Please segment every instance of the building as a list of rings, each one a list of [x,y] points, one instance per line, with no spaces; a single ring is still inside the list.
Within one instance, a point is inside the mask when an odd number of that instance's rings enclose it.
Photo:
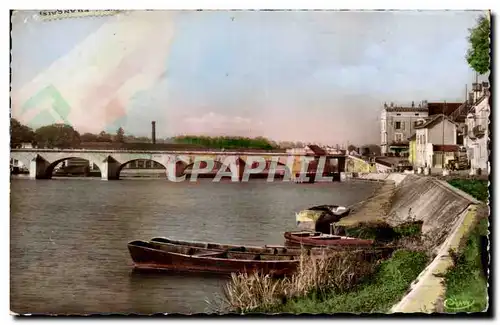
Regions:
[[[139,159],[130,162],[126,164],[123,168],[126,169],[165,169],[165,166],[157,162],[152,160],[143,159]]]
[[[464,144],[467,149],[467,153],[470,163],[471,169],[483,173],[489,173],[489,154],[488,145],[490,105],[490,91],[488,82],[478,83],[473,84],[473,91],[470,96],[471,107],[467,116],[465,124],[464,139]]]
[[[413,167],[415,167],[416,163],[416,133],[414,133],[409,139],[408,137],[409,145],[409,153],[408,160]]]
[[[79,158],[72,158],[62,162],[62,167],[78,167],[87,168],[87,167],[91,170],[98,170],[98,167],[94,163],[90,164],[88,160],[83,159]]]
[[[322,147],[318,146],[318,145],[311,144],[301,148],[296,148],[288,149],[285,151],[289,154],[303,155],[314,156],[337,155],[342,155],[346,154],[346,150],[342,150],[337,148],[329,147],[330,146]]]
[[[443,114],[447,116],[451,116],[463,103],[457,102],[428,102],[427,105],[428,112],[428,116],[431,116]]]
[[[415,122],[420,119],[428,116],[427,102],[424,101],[416,107],[413,103],[408,107],[390,105],[385,104],[381,114],[381,154],[385,156],[388,155],[393,155],[408,154],[409,148],[409,143],[408,139],[412,136],[415,131]]]
[[[441,114],[430,117],[421,119],[415,125],[416,148],[415,153],[415,167],[421,167],[440,168],[446,165],[449,160],[453,160],[457,151],[458,153],[458,147],[456,142],[457,138],[457,124],[451,120],[448,116]]]

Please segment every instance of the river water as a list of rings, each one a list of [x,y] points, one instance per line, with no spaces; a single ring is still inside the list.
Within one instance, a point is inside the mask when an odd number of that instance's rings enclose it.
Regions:
[[[174,183],[159,179],[104,181],[89,178],[75,179],[32,180],[11,178],[10,255],[11,311],[18,313],[88,314],[93,313],[201,313],[210,311],[210,304],[221,292],[225,279],[210,276],[178,275],[160,273],[140,274],[132,271],[132,264],[127,248],[127,242],[137,239],[148,239],[159,236],[180,239],[256,245],[283,244],[283,232],[294,228],[296,211],[315,205],[330,204],[350,205],[366,198],[376,189],[377,184],[360,182],[301,184],[256,180],[245,183],[213,183],[207,179],[194,183],[188,182]]]

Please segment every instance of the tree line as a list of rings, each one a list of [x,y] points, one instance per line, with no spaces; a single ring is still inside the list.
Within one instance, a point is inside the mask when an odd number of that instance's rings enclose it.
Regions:
[[[142,143],[151,145],[151,138],[147,137],[138,137],[131,135],[125,135],[125,131],[122,127],[118,128],[115,134],[111,134],[104,131],[97,134],[89,133],[85,133],[81,134],[70,125],[66,124],[53,124],[41,127],[35,130],[21,123],[16,118],[11,118],[11,148],[18,148],[23,144],[28,143],[39,148],[80,148],[86,144],[94,143],[113,144],[137,144],[133,147],[139,149]],[[155,140],[159,144],[177,144],[192,145],[209,148],[221,148],[234,149],[238,148],[266,150],[280,149],[301,148],[308,144],[301,142],[294,142],[288,141],[276,142],[263,137],[250,138],[246,137],[230,136],[224,136],[214,137],[198,135],[182,135],[173,137]],[[367,145],[360,148],[369,148],[369,152],[375,154],[380,154],[380,147],[377,145]],[[350,145],[348,151],[357,150],[356,146]]]
[[[40,127],[35,130],[28,126],[21,123],[16,118],[11,118],[11,147],[14,148],[19,147],[23,144],[27,143],[40,148],[72,148],[77,147],[84,142],[125,142],[126,137],[125,137],[123,128],[120,127],[115,134],[110,134],[103,131],[98,134],[85,133],[81,134],[70,125],[57,123]]]
[[[189,144],[193,144],[202,146],[206,147],[229,148],[247,148],[269,150],[279,148],[278,144],[263,137],[250,138],[246,137],[223,136],[215,137],[203,136],[185,135],[177,136],[173,138],[175,143]]]
[[[35,130],[21,123],[16,118],[11,118],[11,148],[18,148],[23,144],[28,143],[39,148],[77,148],[88,143],[150,143],[153,141],[148,137],[138,137],[131,135],[125,135],[125,131],[122,127],[118,128],[115,134],[111,134],[103,131],[98,134],[88,133],[81,134],[70,125],[57,123],[41,127]],[[278,144],[263,137],[251,138],[225,136],[227,137],[215,137],[188,135],[183,135],[170,138],[155,140],[158,143],[191,144],[205,147],[222,148],[240,148],[261,149],[268,150],[278,148]]]

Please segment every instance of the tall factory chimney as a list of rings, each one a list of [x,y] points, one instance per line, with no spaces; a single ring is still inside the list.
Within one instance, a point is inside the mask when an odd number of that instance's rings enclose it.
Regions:
[[[152,143],[155,144],[156,142],[156,130],[155,126],[156,122],[154,121],[151,122],[152,126]]]

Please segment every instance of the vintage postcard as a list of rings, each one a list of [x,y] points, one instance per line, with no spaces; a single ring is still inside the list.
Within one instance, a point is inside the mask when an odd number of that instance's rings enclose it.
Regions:
[[[491,147],[489,122],[491,106],[490,67],[490,11],[178,10],[17,10],[11,12],[10,214],[10,309],[14,315],[169,314],[239,314],[488,313],[489,266],[489,180]]]

